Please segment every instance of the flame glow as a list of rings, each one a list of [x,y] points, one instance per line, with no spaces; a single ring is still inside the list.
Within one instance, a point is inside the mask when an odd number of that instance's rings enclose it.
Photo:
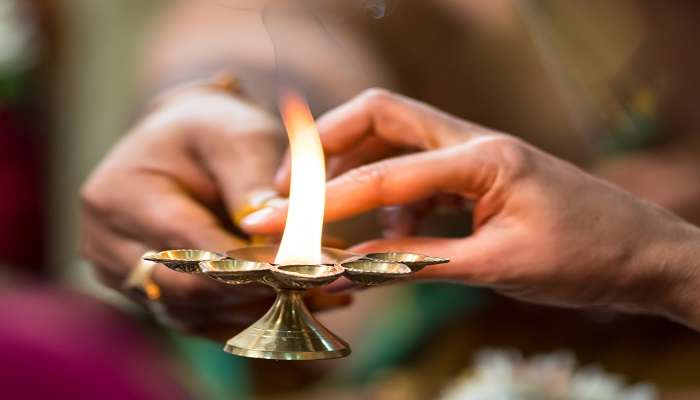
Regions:
[[[312,116],[308,106],[301,96],[290,92],[282,94],[280,101],[280,109],[290,143],[291,163],[291,181],[288,213],[285,228],[279,249],[274,263],[285,265],[316,265],[321,263],[321,246],[325,197],[325,161],[322,145]]]

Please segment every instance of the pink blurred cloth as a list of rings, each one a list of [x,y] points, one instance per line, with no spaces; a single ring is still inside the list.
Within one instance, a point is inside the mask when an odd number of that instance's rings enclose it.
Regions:
[[[28,286],[3,291],[0,297],[0,399],[44,399],[163,400],[190,399],[173,374],[173,369],[163,355],[162,348],[141,333],[142,328],[112,308],[89,297],[63,290],[34,286]]]

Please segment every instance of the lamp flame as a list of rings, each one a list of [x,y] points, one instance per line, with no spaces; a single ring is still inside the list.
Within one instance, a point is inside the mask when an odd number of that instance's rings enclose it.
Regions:
[[[280,110],[290,143],[291,163],[291,179],[288,211],[284,233],[274,262],[283,265],[321,265],[321,249],[324,209],[325,205],[325,161],[321,141],[309,108],[302,96],[289,91],[282,94],[280,100]]]

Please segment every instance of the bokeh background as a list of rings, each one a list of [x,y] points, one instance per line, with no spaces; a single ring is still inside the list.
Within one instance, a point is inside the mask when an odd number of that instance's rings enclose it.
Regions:
[[[338,362],[282,363],[244,360],[220,352],[221,344],[180,334],[161,325],[147,312],[96,282],[87,264],[78,257],[78,193],[81,183],[118,138],[139,118],[151,94],[142,69],[155,30],[188,8],[209,8],[212,13],[238,15],[237,7],[257,7],[259,2],[205,0],[187,1],[0,0],[0,339],[0,398],[113,399],[351,398],[424,399],[448,396],[465,399],[548,398],[544,393],[576,376],[594,394],[579,399],[683,399],[700,398],[700,336],[684,327],[657,318],[619,315],[603,311],[571,311],[518,303],[478,289],[442,284],[401,285],[359,293],[351,307],[321,315],[323,321],[353,344],[354,355]],[[344,101],[364,87],[385,86],[430,103],[462,117],[515,134],[680,214],[693,222],[700,222],[699,85],[700,56],[693,38],[700,34],[700,7],[695,2],[482,0],[400,1],[331,1],[310,3],[332,30],[313,28],[311,46],[328,47],[328,56],[307,61],[324,66],[331,60],[344,75],[334,91],[313,90],[336,76],[320,77],[308,89],[313,111],[318,114]],[[464,234],[459,223],[469,220],[468,212],[439,211],[421,229],[447,235]],[[348,241],[377,234],[376,227],[357,224],[336,229]],[[612,375],[589,371],[576,375],[573,357],[583,365],[596,365]],[[533,397],[506,397],[525,386]],[[483,349],[507,349],[507,353],[483,353]],[[285,54],[279,54],[278,67],[285,68]],[[639,383],[633,390],[625,394],[624,385]]]

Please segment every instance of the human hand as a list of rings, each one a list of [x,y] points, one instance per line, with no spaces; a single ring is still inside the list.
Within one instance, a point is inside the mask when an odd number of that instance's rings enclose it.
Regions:
[[[452,258],[449,265],[424,269],[415,278],[448,280],[489,287],[513,297],[542,303],[571,306],[604,306],[627,310],[682,314],[677,305],[678,297],[693,293],[687,279],[692,238],[698,238],[698,230],[657,206],[637,199],[627,193],[513,137],[460,120],[412,100],[383,91],[372,90],[322,117],[317,123],[324,148],[329,156],[342,157],[364,138],[375,137],[399,147],[422,151],[365,165],[351,170],[327,182],[326,220],[331,221],[349,217],[377,207],[409,203],[441,193],[456,194],[473,202],[473,234],[464,238],[413,237],[378,240],[361,244],[351,249],[360,253],[379,251],[411,251]],[[272,233],[282,230],[286,208],[282,206],[257,212],[241,222],[247,232]]]
[[[251,190],[271,187],[273,174],[278,165],[281,152],[278,140],[281,128],[273,117],[254,105],[222,91],[204,87],[190,87],[168,96],[120,141],[93,172],[82,188],[81,227],[81,254],[92,263],[99,277],[109,286],[121,290],[126,277],[148,249],[195,248],[221,252],[245,245],[245,241],[231,233],[232,214],[246,205],[246,196]],[[156,266],[151,279],[160,287],[160,296],[154,309],[162,320],[186,332],[219,338],[247,325],[260,316],[271,303],[273,294],[264,286],[249,285],[233,288],[206,278],[173,272],[162,266]],[[335,305],[326,303],[323,308]]]

